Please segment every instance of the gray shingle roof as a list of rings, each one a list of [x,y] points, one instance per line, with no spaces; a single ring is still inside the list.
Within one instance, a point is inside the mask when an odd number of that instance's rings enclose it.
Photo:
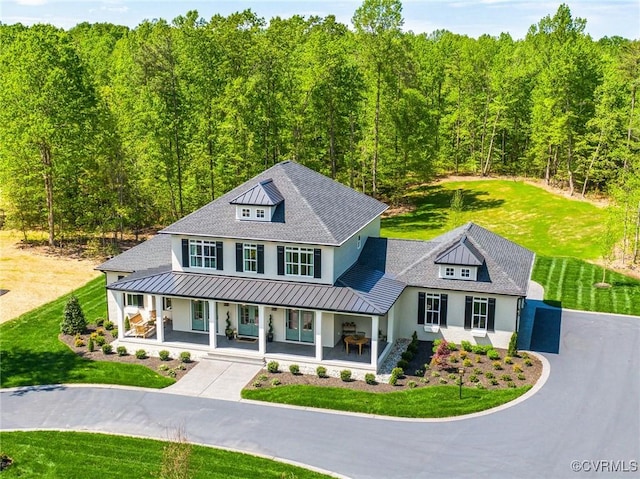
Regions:
[[[204,274],[183,273],[167,271],[136,278],[128,277],[107,286],[108,289],[151,294],[158,294],[177,297],[213,299],[223,301],[270,305],[284,307],[300,308],[374,315],[384,315],[402,290],[401,288],[394,299],[390,293],[374,300],[370,293],[358,291],[349,286],[334,286],[248,278],[241,278]]]
[[[230,202],[231,204],[265,206],[274,206],[279,204],[285,200],[271,178],[260,182],[235,198]]]
[[[334,245],[340,245],[387,209],[385,204],[334,181],[310,169],[292,161],[285,161],[274,166],[254,178],[164,229],[162,233],[250,239],[257,240]],[[231,202],[246,193],[258,183],[271,178],[273,183],[284,199],[277,208],[275,217],[273,222],[237,221],[235,207]]]
[[[171,239],[170,235],[159,234],[142,243],[99,265],[96,269],[102,271],[109,271],[131,273],[137,271],[142,271],[171,265]]]
[[[473,223],[469,223],[427,242],[378,238],[369,238],[358,261],[385,273],[396,280],[411,286],[438,289],[521,296],[526,295],[534,258],[534,253]],[[460,243],[464,239],[485,261],[479,268],[477,281],[473,281],[439,278],[439,267],[435,260]]]

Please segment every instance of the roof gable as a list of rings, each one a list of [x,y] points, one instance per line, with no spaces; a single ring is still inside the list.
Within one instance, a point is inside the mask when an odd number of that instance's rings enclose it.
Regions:
[[[318,244],[339,246],[387,209],[386,205],[295,162],[285,161],[276,165],[208,204],[164,229],[161,233],[250,239],[255,240]],[[279,192],[282,199],[277,208],[272,222],[237,221],[235,203],[257,199],[244,198],[255,194],[256,198],[262,194],[250,193],[256,186],[269,179],[273,181],[262,184],[261,189],[265,196],[275,200],[275,189]]]
[[[284,198],[271,178],[270,178],[259,182],[259,183],[235,198],[230,202],[231,204],[242,205],[267,206],[274,206],[283,202]]]
[[[438,256],[436,258],[434,262],[437,264],[444,264],[470,266],[481,266],[484,262],[484,258],[473,245],[466,235],[463,235],[460,240],[449,247]]]

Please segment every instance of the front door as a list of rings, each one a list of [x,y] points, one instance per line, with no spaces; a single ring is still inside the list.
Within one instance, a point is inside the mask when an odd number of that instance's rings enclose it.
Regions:
[[[191,302],[192,316],[192,330],[197,331],[208,331],[209,327],[209,318],[208,301],[200,301],[194,300]]]
[[[239,316],[238,335],[256,337],[258,336],[258,310],[257,306],[243,305],[239,305]]]
[[[314,314],[312,311],[296,310],[287,310],[286,331],[286,339],[290,341],[294,341],[312,343],[314,342]]]

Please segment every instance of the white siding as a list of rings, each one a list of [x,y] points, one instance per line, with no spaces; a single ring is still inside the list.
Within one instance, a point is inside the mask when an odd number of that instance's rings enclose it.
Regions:
[[[355,234],[341,246],[334,249],[334,271],[333,282],[351,266],[353,265],[358,258],[365,244],[368,237],[379,237],[380,233],[380,217],[377,217]],[[359,249],[357,248],[358,236],[360,236],[360,241],[361,245]]]
[[[117,304],[115,299],[115,295],[123,294],[122,293],[114,290],[111,294],[107,294],[107,309],[108,319],[117,325]],[[106,280],[106,284],[108,285],[118,280],[118,276],[123,276],[127,277],[128,273],[123,273],[107,271],[105,272]]]
[[[507,348],[512,333],[516,327],[518,297],[438,290],[429,290],[412,287],[407,287],[396,303],[396,325],[395,329],[396,337],[409,339],[415,330],[420,340],[431,340],[442,338],[459,344],[463,340],[469,341],[473,344],[492,344],[498,347]],[[471,330],[464,330],[465,296],[496,298],[495,332],[488,331],[485,338],[472,337]],[[441,327],[438,333],[425,332],[423,326],[417,323],[418,303],[418,295],[420,291],[436,293],[444,293],[448,295],[447,327]]]

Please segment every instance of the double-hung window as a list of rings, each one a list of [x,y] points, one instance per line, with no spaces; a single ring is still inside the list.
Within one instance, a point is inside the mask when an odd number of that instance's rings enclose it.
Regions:
[[[301,276],[314,276],[314,250],[309,248],[293,247],[285,247],[285,269],[286,275]]]
[[[445,276],[448,277],[453,277],[455,274],[455,269],[451,267],[446,267],[445,270]]]
[[[257,272],[257,244],[249,244],[245,243],[243,246],[243,270],[246,272]]]
[[[432,325],[436,326],[440,324],[441,300],[440,294],[427,293],[425,300],[425,324]]]
[[[472,324],[472,329],[483,330],[487,330],[488,310],[488,298],[473,297]]]
[[[466,268],[462,268],[460,271],[460,276],[463,278],[470,278],[470,269]]]
[[[216,244],[214,241],[196,240],[189,240],[189,252],[190,266],[192,267],[216,269]]]
[[[141,308],[144,307],[144,299],[142,294],[135,294],[127,293],[125,297],[125,306],[133,306]]]

